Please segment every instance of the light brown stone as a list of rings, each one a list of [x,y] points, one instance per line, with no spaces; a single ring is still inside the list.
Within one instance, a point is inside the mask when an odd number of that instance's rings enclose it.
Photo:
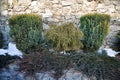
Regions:
[[[52,3],[55,4],[59,4],[60,1],[58,0],[52,0]]]
[[[33,13],[37,13],[39,11],[39,7],[35,6],[37,7],[33,7],[32,11]]]
[[[78,4],[82,4],[83,2],[83,0],[76,0],[76,1]]]
[[[18,5],[21,5],[26,6],[30,5],[31,1],[32,0],[18,0]]]
[[[25,6],[14,6],[13,10],[16,12],[18,12],[25,11],[27,7]]]
[[[62,15],[70,15],[72,11],[71,7],[69,6],[65,7],[63,7],[62,10]]]

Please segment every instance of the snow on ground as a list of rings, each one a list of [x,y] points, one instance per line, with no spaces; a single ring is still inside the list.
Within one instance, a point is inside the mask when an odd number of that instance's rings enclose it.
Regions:
[[[0,55],[7,55],[4,53],[6,53],[11,56],[18,56],[22,58],[22,54],[23,56],[22,52],[17,49],[16,44],[15,44],[11,42],[8,44],[8,49],[0,49]]]
[[[100,50],[99,48],[98,53],[102,53],[103,50],[106,51],[107,55],[111,57],[116,57],[114,56],[120,52],[117,52],[113,50],[110,48],[104,48],[100,47]]]
[[[7,55],[4,53],[8,53],[8,51],[4,49],[0,49],[0,55]]]
[[[6,55],[6,53],[11,56],[18,56],[22,58],[23,53],[19,50],[17,49],[16,44],[15,44],[11,42],[8,44],[8,49],[0,49],[0,55]],[[98,53],[102,53],[103,50],[107,52],[107,55],[111,57],[116,57],[114,56],[120,52],[117,52],[113,50],[110,48],[106,48],[100,47],[100,50],[99,48]]]

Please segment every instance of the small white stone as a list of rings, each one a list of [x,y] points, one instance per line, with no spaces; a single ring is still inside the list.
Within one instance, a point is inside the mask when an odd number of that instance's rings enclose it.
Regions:
[[[38,3],[38,1],[32,1],[31,4],[31,6],[36,6]]]
[[[53,13],[49,10],[51,9],[45,9],[45,12],[47,13],[43,14],[42,13],[43,18],[48,17],[52,17],[53,15]]]
[[[72,5],[72,3],[67,1],[62,1],[62,5],[64,6],[68,6]]]
[[[60,2],[57,0],[53,0],[52,3],[54,4],[58,4]]]
[[[31,10],[29,9],[25,11],[27,12],[25,13],[31,13]]]
[[[44,13],[46,14],[42,14],[43,19],[44,18],[53,16],[52,15],[52,13]]]
[[[104,13],[108,10],[106,9],[100,9],[99,11],[103,13]]]
[[[8,0],[8,3],[11,7],[13,4],[13,0]]]
[[[114,8],[110,8],[109,10],[112,14],[113,12],[114,14],[115,10]]]
[[[97,8],[104,8],[104,5],[102,4],[98,4]]]
[[[4,10],[2,12],[1,10],[1,14],[4,16],[7,16],[8,14],[8,10]]]

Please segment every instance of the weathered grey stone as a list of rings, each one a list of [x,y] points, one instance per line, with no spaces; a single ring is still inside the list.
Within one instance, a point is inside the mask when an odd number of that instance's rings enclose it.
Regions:
[[[17,63],[13,63],[7,66],[9,67],[7,68],[2,69],[2,71],[0,71],[0,80],[25,80],[24,77],[25,75],[22,73],[17,70],[19,70],[19,66],[17,65],[15,64]]]
[[[54,78],[49,75],[51,74],[45,73],[36,73],[36,80],[56,80]]]
[[[66,70],[64,74],[61,78],[58,79],[60,80],[91,80],[86,76],[82,74],[82,73],[77,71],[73,69],[69,69],[71,70]]]

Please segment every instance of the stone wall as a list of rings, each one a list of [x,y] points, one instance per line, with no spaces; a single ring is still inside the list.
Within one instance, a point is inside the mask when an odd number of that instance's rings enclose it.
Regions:
[[[72,22],[76,24],[77,25],[79,25],[79,18],[83,15],[88,13],[92,13],[96,12],[110,14],[111,16],[111,29],[110,33],[107,38],[105,44],[109,45],[113,45],[111,43],[115,38],[112,37],[116,37],[112,34],[117,35],[116,34],[120,28],[120,0],[87,0],[2,0],[0,1],[1,3],[0,17],[1,22],[0,25],[1,30],[5,33],[9,30],[8,25],[7,19],[8,20],[10,16],[17,14],[30,13],[35,13],[41,15],[43,19],[44,24],[44,28],[47,28],[47,25],[53,23],[59,24],[67,22]],[[6,36],[5,40],[9,39]],[[7,35],[6,33],[5,35]]]

